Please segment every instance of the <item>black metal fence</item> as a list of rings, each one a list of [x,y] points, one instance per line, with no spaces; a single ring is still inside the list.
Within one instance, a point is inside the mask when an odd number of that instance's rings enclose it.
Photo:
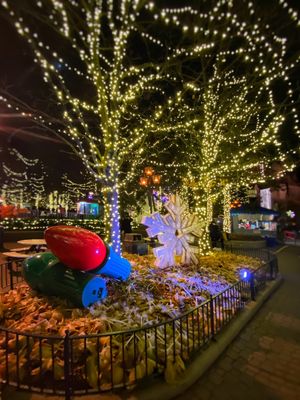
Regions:
[[[193,359],[193,356],[209,343],[241,311],[250,300],[254,300],[258,292],[264,288],[267,280],[277,278],[277,261],[275,256],[263,249],[237,249],[238,254],[254,254],[264,261],[263,265],[251,274],[249,280],[241,280],[217,295],[212,296],[202,304],[177,317],[161,323],[124,331],[74,336],[67,331],[64,336],[51,336],[26,333],[11,329],[0,327],[0,377],[3,384],[12,385],[18,388],[34,392],[60,394],[69,399],[75,394],[97,393],[113,389],[132,386],[138,381],[147,377],[180,370]],[[2,292],[14,288],[22,279],[19,275],[20,263],[0,265],[1,283]]]

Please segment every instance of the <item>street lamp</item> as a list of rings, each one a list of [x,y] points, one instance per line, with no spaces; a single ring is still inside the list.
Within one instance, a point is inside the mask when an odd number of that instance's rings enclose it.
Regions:
[[[152,191],[154,187],[159,185],[161,180],[161,176],[156,174],[155,173],[154,169],[151,167],[145,167],[144,170],[144,175],[141,176],[139,181],[140,185],[145,187],[147,190],[148,201],[150,209],[151,215],[155,209],[155,205]]]

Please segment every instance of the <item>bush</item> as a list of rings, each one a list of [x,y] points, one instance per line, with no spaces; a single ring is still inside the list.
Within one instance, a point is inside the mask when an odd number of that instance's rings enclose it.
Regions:
[[[97,233],[103,231],[103,222],[99,219],[82,219],[76,218],[72,219],[62,218],[46,218],[6,218],[2,220],[0,224],[6,231],[23,230],[44,230],[51,226],[60,225],[68,225],[81,227],[93,231]]]

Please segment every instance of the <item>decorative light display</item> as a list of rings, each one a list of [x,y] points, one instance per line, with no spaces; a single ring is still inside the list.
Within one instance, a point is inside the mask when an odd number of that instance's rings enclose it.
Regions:
[[[209,13],[203,13],[203,25],[199,27],[196,36],[202,40],[212,40],[213,46],[199,56],[198,82],[186,82],[182,90],[178,91],[169,115],[170,129],[174,134],[171,139],[178,143],[178,165],[184,165],[180,158],[185,158],[186,180],[196,202],[195,210],[199,218],[205,220],[207,228],[212,218],[213,204],[220,194],[225,195],[224,204],[226,217],[225,228],[229,230],[229,195],[226,187],[229,183],[237,188],[264,181],[274,174],[270,167],[274,160],[279,161],[282,167],[280,173],[283,174],[294,167],[293,158],[294,150],[285,151],[284,141],[280,139],[279,130],[288,118],[292,120],[294,132],[299,136],[299,121],[295,104],[296,97],[289,74],[299,63],[299,58],[295,61],[289,60],[287,40],[275,33],[276,26],[263,23],[262,18],[253,19],[258,7],[249,1],[246,13],[236,13],[239,1],[224,2],[220,1]],[[204,232],[205,237],[200,243],[202,255],[209,250],[208,228]],[[276,100],[276,84],[282,82],[284,89],[284,101]],[[288,12],[292,24],[297,28],[296,13]],[[182,127],[177,123],[181,115]],[[191,72],[192,78],[196,75],[195,70]],[[186,27],[186,32],[190,31],[190,27]],[[185,145],[185,151],[181,150]]]
[[[251,278],[251,271],[247,269],[241,269],[239,273],[240,273],[240,276],[241,280],[245,281],[249,281]]]
[[[65,195],[68,195],[70,202],[70,206],[75,207],[78,201],[84,199],[88,195],[93,194],[98,192],[97,187],[97,182],[93,179],[91,179],[83,173],[82,176],[83,181],[79,182],[76,182],[70,179],[66,173],[62,177],[62,189]]]
[[[78,201],[86,198],[87,195],[89,199],[90,193],[94,193],[97,189],[97,184],[94,180],[89,179],[83,174],[82,178],[85,180],[82,182],[75,182],[70,179],[66,173],[62,175],[62,186],[61,191],[55,190],[48,194],[48,202],[47,206],[50,211],[54,211],[56,213],[60,213],[63,209],[67,217],[69,208],[76,209]]]
[[[23,266],[23,271],[24,279],[33,290],[38,291],[44,294],[52,296],[56,296],[67,299],[73,303],[76,307],[87,307],[98,301],[102,300],[107,296],[106,281],[100,277],[78,270],[74,270],[61,263],[58,258],[49,252],[45,252],[30,257],[25,260]]]
[[[157,236],[158,240],[163,246],[152,249],[156,257],[156,265],[163,268],[177,264],[176,256],[179,256],[181,264],[198,264],[199,261],[197,255],[199,251],[198,243],[202,233],[201,225],[195,215],[189,214],[186,207],[178,195],[172,195],[170,199],[164,206],[167,210],[168,214],[162,216],[157,212],[149,216],[143,217],[142,224],[148,226],[147,233],[149,237]]]
[[[144,139],[154,129],[164,132],[169,132],[160,122],[163,107],[168,108],[172,101],[165,104],[165,99],[169,96],[165,84],[174,85],[176,81],[173,65],[184,57],[194,57],[209,48],[211,44],[192,45],[193,37],[184,48],[179,34],[177,44],[169,33],[169,20],[166,16],[172,9],[160,10],[152,3],[129,0],[84,3],[72,2],[41,0],[29,10],[28,6],[15,5],[4,0],[1,4],[11,17],[19,34],[25,38],[33,49],[36,61],[42,69],[44,81],[50,85],[56,96],[62,111],[63,125],[57,128],[57,134],[66,137],[72,144],[73,149],[79,154],[88,170],[101,185],[104,198],[104,211],[106,234],[116,251],[120,253],[119,196],[120,185],[126,185],[126,180],[130,180],[142,152]],[[84,93],[80,98],[74,88],[76,78],[79,85],[85,80],[85,88],[90,87],[93,94],[88,101]],[[53,130],[53,120],[47,122],[45,114],[37,115],[27,112],[25,116],[32,119],[38,124],[46,125]],[[139,61],[129,55],[137,47],[138,36],[147,50]],[[123,161],[127,158],[133,159],[124,182],[120,182],[119,175]],[[20,109],[23,104],[9,101],[6,96],[1,96],[1,100],[10,108]],[[151,107],[143,105],[143,101],[148,95],[156,100]],[[48,32],[52,28],[53,35],[43,35],[43,28],[39,29],[45,20]],[[171,28],[177,33],[182,31],[184,20]],[[173,21],[179,21],[182,10],[175,8]],[[154,23],[167,28],[153,30]],[[163,105],[155,106],[159,97]],[[184,13],[191,13],[190,8],[185,8]],[[54,36],[63,38],[55,41]],[[69,55],[73,62],[67,61]],[[159,15],[164,16],[160,21]],[[70,77],[73,73],[72,84]],[[51,37],[51,44],[47,41]]]
[[[9,148],[8,150],[9,154],[13,156],[13,160],[14,168],[9,167],[6,162],[2,161],[1,165],[3,173],[2,180],[3,181],[2,188],[2,195],[6,203],[14,204],[22,209],[25,204],[35,205],[38,208],[45,191],[44,184],[45,175],[43,165],[39,159],[30,159],[23,156],[19,151],[14,148]],[[15,170],[17,167],[18,171]]]
[[[254,181],[260,182],[266,179],[259,171],[261,165],[267,166],[276,158],[283,165],[282,172],[294,166],[288,157],[295,151],[283,152],[278,131],[288,113],[293,122],[294,130],[299,135],[299,121],[295,104],[294,90],[289,73],[299,64],[299,58],[289,60],[287,40],[276,33],[276,26],[265,22],[259,13],[260,2],[243,2],[239,0],[216,0],[212,5],[199,3],[198,9],[187,6],[180,8],[158,8],[155,2],[144,2],[133,0],[80,2],[56,0],[41,0],[29,11],[27,7],[3,0],[1,3],[14,21],[16,29],[32,45],[36,62],[42,67],[44,79],[52,88],[62,109],[63,125],[57,128],[56,133],[67,138],[90,172],[103,187],[106,234],[116,251],[120,252],[119,217],[119,192],[133,176],[145,154],[145,142],[149,133],[154,142],[160,143],[167,136],[173,144],[168,149],[178,149],[179,160],[167,164],[179,170],[186,169],[187,178],[197,183],[193,189],[198,217],[204,218],[207,227],[212,217],[213,204],[222,188],[222,180],[237,182],[245,186]],[[300,25],[297,12],[284,0],[280,0],[274,4],[281,9],[296,30]],[[287,98],[279,105],[274,99],[274,86],[279,81],[283,81]],[[45,114],[33,115],[31,111],[25,114],[37,123],[53,129],[53,121],[46,121]],[[208,229],[204,229],[205,238],[201,241],[201,254],[209,251]],[[1,100],[10,108],[20,111],[21,103],[15,103],[1,95]],[[92,96],[79,96],[77,88],[84,82]],[[53,28],[53,35],[45,35],[40,27],[44,20],[48,29]],[[126,176],[121,182],[120,173],[123,165],[128,165]],[[139,46],[145,56],[136,55],[133,50]],[[61,41],[55,41],[54,35],[62,37]],[[26,23],[28,15],[31,24]],[[51,36],[51,44],[46,41]]]
[[[82,271],[89,271],[98,274],[104,274],[116,279],[126,280],[129,276],[131,267],[129,262],[115,253],[111,247],[104,243],[102,239],[95,233],[79,227],[64,225],[49,227],[45,232],[45,239],[49,248],[59,260],[70,268]]]
[[[231,218],[230,213],[231,205],[230,207],[231,201],[231,185],[227,183],[223,185],[223,231],[227,233],[231,233]]]
[[[69,299],[76,305],[80,307],[87,307],[96,302],[105,298],[107,294],[106,282],[97,275],[103,274],[115,279],[125,280],[129,277],[131,270],[130,262],[116,254],[110,247],[106,245],[98,235],[93,232],[80,228],[63,225],[51,227],[45,231],[45,239],[49,248],[53,253],[49,252],[42,254],[38,254],[25,260],[23,268],[23,273],[25,279],[32,289],[40,291],[45,294],[58,296]]]
[[[61,214],[64,212],[66,216],[68,215],[68,211],[70,206],[75,207],[71,202],[70,199],[70,195],[68,192],[64,193],[59,193],[58,190],[53,190],[48,196],[48,208],[51,214],[52,213],[56,213]]]
[[[31,230],[33,231],[38,230],[43,231],[50,226],[55,225],[61,225],[63,224],[73,226],[79,226],[83,228],[91,230],[98,233],[103,231],[103,225],[99,219],[90,219],[92,218],[85,219],[79,218],[81,219],[53,218],[45,218],[42,217],[38,218],[5,218],[1,220],[1,226],[6,230]]]
[[[239,199],[237,199],[233,200],[230,204],[230,209],[235,208],[239,208],[241,205],[241,203]],[[228,194],[227,195],[229,198]]]
[[[294,211],[290,210],[289,209],[286,213],[288,217],[293,218],[291,219],[295,218],[296,214]]]

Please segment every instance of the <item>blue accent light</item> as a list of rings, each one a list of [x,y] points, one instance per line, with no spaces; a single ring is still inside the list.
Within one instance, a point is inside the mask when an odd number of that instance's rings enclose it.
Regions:
[[[250,280],[251,272],[249,270],[245,269],[241,269],[239,273],[240,274],[240,278],[244,281],[248,281]]]

